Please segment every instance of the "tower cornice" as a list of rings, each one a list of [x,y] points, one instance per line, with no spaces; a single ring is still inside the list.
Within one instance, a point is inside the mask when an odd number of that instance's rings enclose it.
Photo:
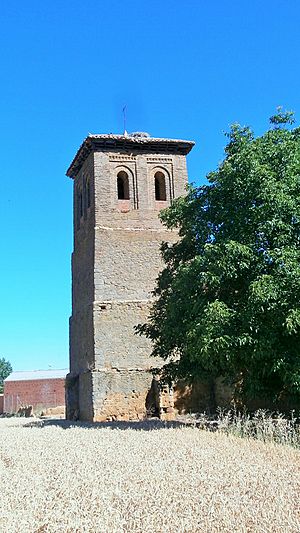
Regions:
[[[76,176],[82,165],[90,153],[98,151],[139,154],[140,153],[147,153],[183,155],[187,155],[193,147],[196,142],[186,140],[162,138],[157,138],[138,136],[108,134],[89,134],[82,143],[66,173],[68,177],[73,178]]]

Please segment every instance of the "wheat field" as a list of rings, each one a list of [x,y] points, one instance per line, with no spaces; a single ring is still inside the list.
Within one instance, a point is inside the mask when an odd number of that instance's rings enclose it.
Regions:
[[[0,419],[0,473],[1,477],[0,520],[0,533],[87,532],[152,532],[220,532],[283,533],[300,531],[300,452],[290,447],[208,432],[191,427],[170,426],[160,423],[130,424],[115,423],[93,426],[76,423],[72,425],[65,422],[12,419]]]

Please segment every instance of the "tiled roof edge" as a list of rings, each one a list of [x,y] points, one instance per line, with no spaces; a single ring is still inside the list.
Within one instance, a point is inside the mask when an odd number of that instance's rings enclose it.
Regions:
[[[167,146],[174,147],[174,153],[180,153],[186,156],[190,151],[195,143],[194,141],[175,139],[132,136],[128,135],[106,134],[89,134],[85,139],[78,150],[66,173],[66,175],[72,178],[75,176],[85,160],[94,148],[95,149],[99,144],[103,145],[103,149],[108,150],[116,148],[122,148],[122,143],[125,149],[133,148],[142,149],[150,145],[155,146],[160,153]]]

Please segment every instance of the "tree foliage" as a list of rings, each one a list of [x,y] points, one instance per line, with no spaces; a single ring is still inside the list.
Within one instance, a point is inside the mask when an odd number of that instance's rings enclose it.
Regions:
[[[1,359],[0,357],[0,393],[4,392],[3,391],[3,383],[4,379],[6,379],[12,371],[12,367],[9,361],[5,360],[6,359],[2,357]]]
[[[165,362],[161,374],[164,379],[186,378],[191,380],[208,376],[223,376],[235,385],[235,398],[244,399],[265,396],[275,401],[287,397],[300,399],[300,128],[291,129],[287,126],[293,122],[293,115],[278,108],[278,114],[271,117],[271,129],[262,136],[255,138],[251,129],[235,124],[231,127],[223,161],[216,170],[208,175],[208,184],[197,188],[190,187],[186,197],[175,200],[171,207],[161,213],[161,219],[169,229],[178,229],[180,238],[174,245],[163,244],[162,253],[165,266],[159,277],[155,291],[156,298],[148,323],[139,326],[138,331],[153,340],[153,355],[162,358]]]

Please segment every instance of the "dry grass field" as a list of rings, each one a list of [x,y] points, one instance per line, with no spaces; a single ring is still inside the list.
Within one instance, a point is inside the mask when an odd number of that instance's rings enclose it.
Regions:
[[[169,427],[159,423],[139,425],[118,423],[92,427],[55,421],[47,422],[13,419],[0,419],[0,465],[1,485],[0,508],[0,531],[5,533],[82,532],[142,532],[205,532],[209,533],[220,532],[283,533],[300,531],[300,452],[290,447],[229,436],[188,427]]]

